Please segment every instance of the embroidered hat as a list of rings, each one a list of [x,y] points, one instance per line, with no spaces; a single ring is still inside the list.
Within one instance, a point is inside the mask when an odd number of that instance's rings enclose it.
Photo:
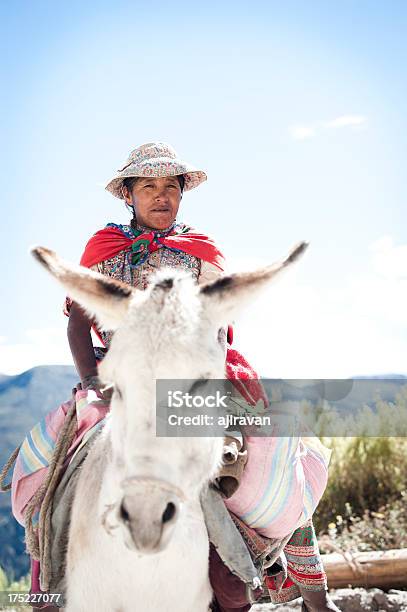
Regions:
[[[161,142],[145,143],[138,147],[131,152],[124,166],[118,170],[116,176],[106,185],[105,189],[109,191],[115,196],[124,200],[122,193],[122,184],[124,179],[130,177],[162,177],[179,175],[183,175],[185,180],[184,189],[186,191],[193,189],[199,185],[207,179],[205,172],[198,170],[194,167],[180,159],[175,151],[170,145]]]

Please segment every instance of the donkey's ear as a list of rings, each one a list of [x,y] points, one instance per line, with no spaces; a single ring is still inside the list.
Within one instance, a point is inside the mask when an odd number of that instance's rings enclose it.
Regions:
[[[220,278],[215,281],[202,286],[200,292],[206,307],[209,311],[209,316],[215,319],[217,323],[221,322],[223,323],[230,322],[250,301],[254,301],[260,292],[267,284],[271,282],[300,257],[305,251],[309,244],[303,241],[294,246],[286,258],[269,266],[250,272],[234,273]]]
[[[70,297],[81,305],[92,318],[96,318],[102,329],[107,330],[114,330],[119,326],[126,314],[132,296],[135,291],[126,284],[108,277],[84,267],[68,263],[61,259],[52,251],[44,247],[36,247],[30,250],[34,258],[54,276],[65,288]]]

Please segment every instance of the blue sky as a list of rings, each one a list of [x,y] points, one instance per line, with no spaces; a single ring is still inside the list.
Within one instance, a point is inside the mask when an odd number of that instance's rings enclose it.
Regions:
[[[49,246],[66,258],[77,262],[88,238],[108,221],[127,222],[126,210],[102,187],[123,164],[130,150],[146,141],[160,140],[171,143],[183,158],[208,172],[208,182],[184,196],[180,218],[215,237],[227,255],[232,270],[278,260],[300,238],[310,241],[309,251],[294,270],[236,323],[236,344],[261,372],[270,376],[340,376],[396,372],[406,373],[407,313],[406,125],[407,5],[403,2],[242,2],[205,3],[83,2],[18,1],[1,5],[1,71],[4,94],[1,98],[2,239],[1,246],[5,290],[0,305],[0,372],[15,373],[40,363],[70,363],[65,320],[60,311],[63,293],[29,256],[28,248],[36,243]]]

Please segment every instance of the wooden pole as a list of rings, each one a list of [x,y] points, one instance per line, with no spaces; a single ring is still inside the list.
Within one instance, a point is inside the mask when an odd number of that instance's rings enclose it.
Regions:
[[[374,587],[384,589],[407,587],[407,548],[384,551],[362,552],[352,553],[346,552],[321,555],[323,563],[327,576],[329,588],[358,587],[370,588]]]

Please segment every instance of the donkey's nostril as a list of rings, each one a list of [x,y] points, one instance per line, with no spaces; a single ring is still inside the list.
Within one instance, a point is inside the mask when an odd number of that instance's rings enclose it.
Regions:
[[[162,522],[165,523],[169,521],[174,517],[176,510],[175,504],[171,502],[169,502],[162,516]]]
[[[121,519],[125,522],[129,522],[130,520],[130,516],[124,504],[124,500],[123,500],[120,506],[120,515]]]

